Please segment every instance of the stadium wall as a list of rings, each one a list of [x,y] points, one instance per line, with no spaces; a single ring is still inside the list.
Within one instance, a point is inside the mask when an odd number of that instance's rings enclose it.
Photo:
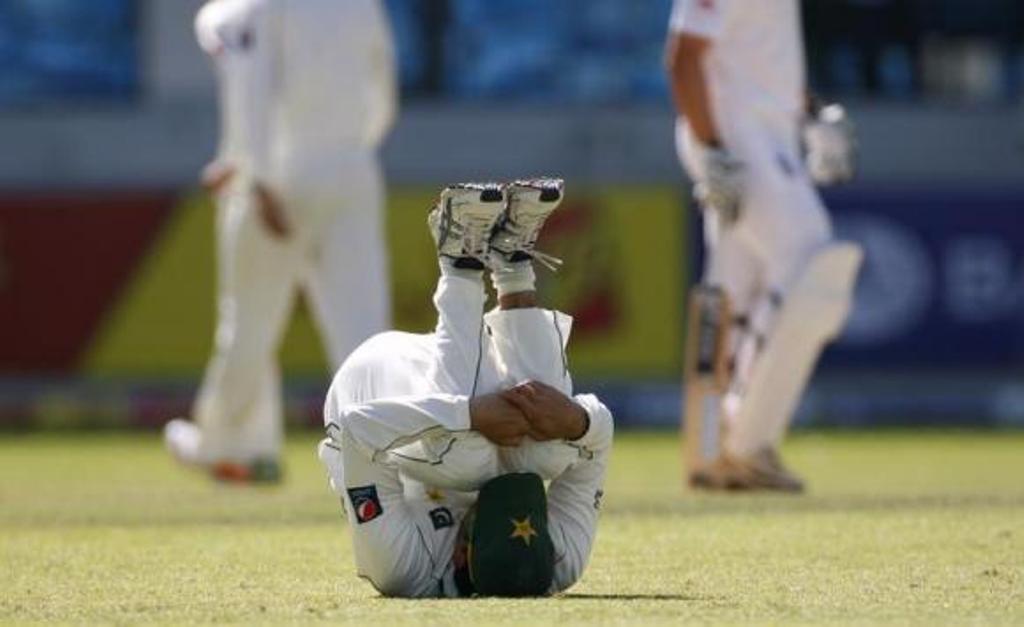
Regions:
[[[590,109],[423,103],[406,106],[382,156],[392,184],[433,185],[446,181],[480,177],[510,177],[532,172],[558,172],[572,184],[646,183],[679,184],[682,180],[673,144],[672,117],[666,106]],[[0,111],[0,137],[19,150],[0,151],[0,188],[73,188],[148,187],[176,189],[192,185],[199,167],[215,152],[217,120],[211,92],[201,98],[184,92],[153,99],[128,110]],[[851,103],[851,115],[857,124],[860,144],[861,181],[868,184],[1008,184],[1019,182],[1024,166],[1024,118],[1016,108],[1002,107],[987,109]],[[499,146],[501,150],[480,150],[480,146]]]

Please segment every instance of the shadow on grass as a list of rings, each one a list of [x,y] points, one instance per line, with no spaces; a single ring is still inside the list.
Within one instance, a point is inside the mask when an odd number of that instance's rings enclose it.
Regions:
[[[517,601],[526,603],[533,602],[549,602],[553,600],[580,601],[615,601],[638,602],[664,601],[673,602],[709,602],[722,601],[725,597],[660,593],[563,593],[550,596],[513,598],[507,597],[442,597],[428,599],[436,603],[497,602]],[[413,604],[422,604],[425,599],[386,597],[382,595],[373,598],[392,604],[406,602]]]
[[[647,594],[639,593],[605,594],[567,593],[559,595],[554,598],[569,600],[574,600],[619,601],[712,601],[719,600],[719,598],[707,596],[671,594],[659,594],[655,593]]]

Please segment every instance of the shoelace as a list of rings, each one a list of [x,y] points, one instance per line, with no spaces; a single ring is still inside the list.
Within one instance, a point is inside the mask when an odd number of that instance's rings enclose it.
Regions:
[[[532,235],[529,239],[530,243],[526,247],[525,252],[553,273],[557,273],[564,263],[562,259],[535,249],[537,230],[538,230],[537,219],[533,218],[524,224],[522,223],[516,225],[525,232],[528,232]]]
[[[529,253],[536,260],[544,266],[550,271],[556,274],[560,268],[564,263],[562,259],[553,256],[542,252],[535,249]]]

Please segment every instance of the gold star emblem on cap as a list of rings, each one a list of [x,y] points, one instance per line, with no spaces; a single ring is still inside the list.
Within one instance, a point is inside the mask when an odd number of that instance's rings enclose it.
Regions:
[[[529,515],[522,520],[510,519],[513,526],[513,532],[509,537],[510,539],[521,538],[528,547],[533,536],[537,536],[538,534],[533,527]]]

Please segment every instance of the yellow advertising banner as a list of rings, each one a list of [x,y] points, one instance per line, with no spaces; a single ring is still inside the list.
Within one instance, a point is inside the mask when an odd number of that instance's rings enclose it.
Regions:
[[[595,378],[674,378],[679,372],[682,348],[682,306],[686,276],[686,222],[681,194],[670,186],[617,186],[605,188],[568,189],[566,202],[549,220],[538,248],[565,261],[557,275],[538,266],[539,293],[545,306],[568,312],[575,320],[569,355],[576,376]],[[215,269],[212,207],[203,195],[184,198],[102,325],[82,364],[83,373],[102,376],[195,376],[205,365],[214,332]],[[433,189],[399,188],[392,191],[388,205],[388,242],[390,247],[395,327],[416,332],[429,332],[435,320],[430,298],[437,275],[436,255],[424,220],[437,191]],[[316,332],[305,307],[299,304],[281,348],[282,363],[287,375],[318,376],[326,369]]]

